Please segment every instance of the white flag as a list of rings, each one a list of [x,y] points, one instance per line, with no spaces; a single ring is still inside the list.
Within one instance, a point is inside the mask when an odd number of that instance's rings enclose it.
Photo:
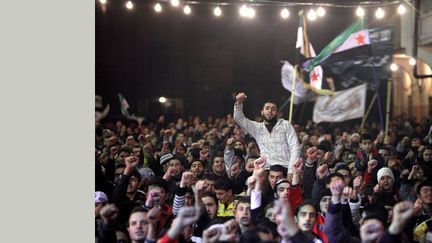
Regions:
[[[367,84],[363,84],[352,88],[341,91],[335,92],[335,94],[331,96],[319,96],[315,104],[313,114],[313,120],[315,123],[324,122],[339,122],[352,119],[359,118],[363,116],[365,111],[366,95],[366,90]]]

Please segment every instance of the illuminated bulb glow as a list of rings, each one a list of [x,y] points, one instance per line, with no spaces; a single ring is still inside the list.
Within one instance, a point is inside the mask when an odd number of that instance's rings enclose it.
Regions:
[[[98,1],[102,4],[106,4],[107,1],[105,0],[100,0]]]
[[[410,58],[409,60],[409,64],[412,66],[414,66],[416,64],[416,60],[414,58]]]
[[[378,19],[382,19],[385,15],[385,14],[382,8],[378,8],[375,13],[375,15]]]
[[[358,7],[356,11],[356,15],[359,17],[364,17],[365,16],[365,12],[363,8],[362,7]]]
[[[252,8],[248,8],[248,13],[247,17],[252,18],[256,17],[255,16],[255,10]]]
[[[130,10],[131,9],[133,8],[133,3],[130,1],[129,0],[126,4],[126,8]]]
[[[307,18],[311,21],[312,21],[316,20],[317,16],[315,10],[311,9],[310,9],[307,14]]]
[[[186,5],[183,10],[183,12],[187,15],[189,15],[191,12],[191,10],[189,6],[187,5]]]
[[[220,7],[216,7],[213,12],[216,17],[217,15],[217,17],[221,16],[222,12],[222,11]]]
[[[324,8],[320,7],[318,7],[317,12],[317,16],[319,17],[323,17],[324,16],[326,12]]]
[[[250,18],[254,18],[255,16],[255,10],[251,7],[247,7],[246,5],[242,5],[242,6],[239,11],[240,15],[240,16]]]
[[[280,14],[283,19],[285,19],[289,17],[289,12],[285,7],[281,12]]]
[[[178,7],[180,3],[179,4],[179,0],[171,0],[171,5],[174,7]]]
[[[160,3],[156,3],[158,4],[155,4],[154,9],[156,12],[161,12],[162,10],[162,5],[161,7]]]
[[[168,100],[166,98],[162,96],[162,97],[159,98],[159,102],[162,103],[164,103]]]
[[[393,63],[390,65],[391,72],[392,70],[394,72],[398,70],[398,68],[397,64]]]
[[[242,5],[242,6],[239,11],[239,12],[242,17],[246,17],[248,13],[248,7],[246,5]]]
[[[406,9],[404,5],[402,4],[400,4],[397,9],[398,14],[403,15],[405,12],[406,14]]]

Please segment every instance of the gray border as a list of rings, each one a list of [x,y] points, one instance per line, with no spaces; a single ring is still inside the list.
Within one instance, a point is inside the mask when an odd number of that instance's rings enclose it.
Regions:
[[[1,31],[0,46],[0,102],[1,116],[0,131],[2,144],[1,149],[2,174],[0,178],[1,190],[1,204],[0,211],[2,226],[2,242],[94,242],[93,200],[94,186],[94,102],[95,48],[94,44],[95,22],[95,1],[64,1],[52,0],[50,1],[3,1],[0,5],[0,27]]]

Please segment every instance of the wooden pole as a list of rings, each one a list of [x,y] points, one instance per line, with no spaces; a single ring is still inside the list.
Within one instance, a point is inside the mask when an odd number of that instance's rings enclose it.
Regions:
[[[370,103],[365,115],[366,116],[364,116],[362,121],[358,132],[360,133],[363,128],[365,122],[370,112],[375,101],[377,97],[377,93],[375,93],[372,99],[371,103]]]

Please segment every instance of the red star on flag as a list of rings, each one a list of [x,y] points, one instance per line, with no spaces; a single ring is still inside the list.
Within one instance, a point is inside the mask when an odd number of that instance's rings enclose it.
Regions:
[[[365,44],[365,36],[361,33],[360,33],[354,38],[357,40],[357,44],[360,45]]]
[[[313,70],[310,75],[310,80],[313,81],[317,81],[318,80],[318,76]]]

